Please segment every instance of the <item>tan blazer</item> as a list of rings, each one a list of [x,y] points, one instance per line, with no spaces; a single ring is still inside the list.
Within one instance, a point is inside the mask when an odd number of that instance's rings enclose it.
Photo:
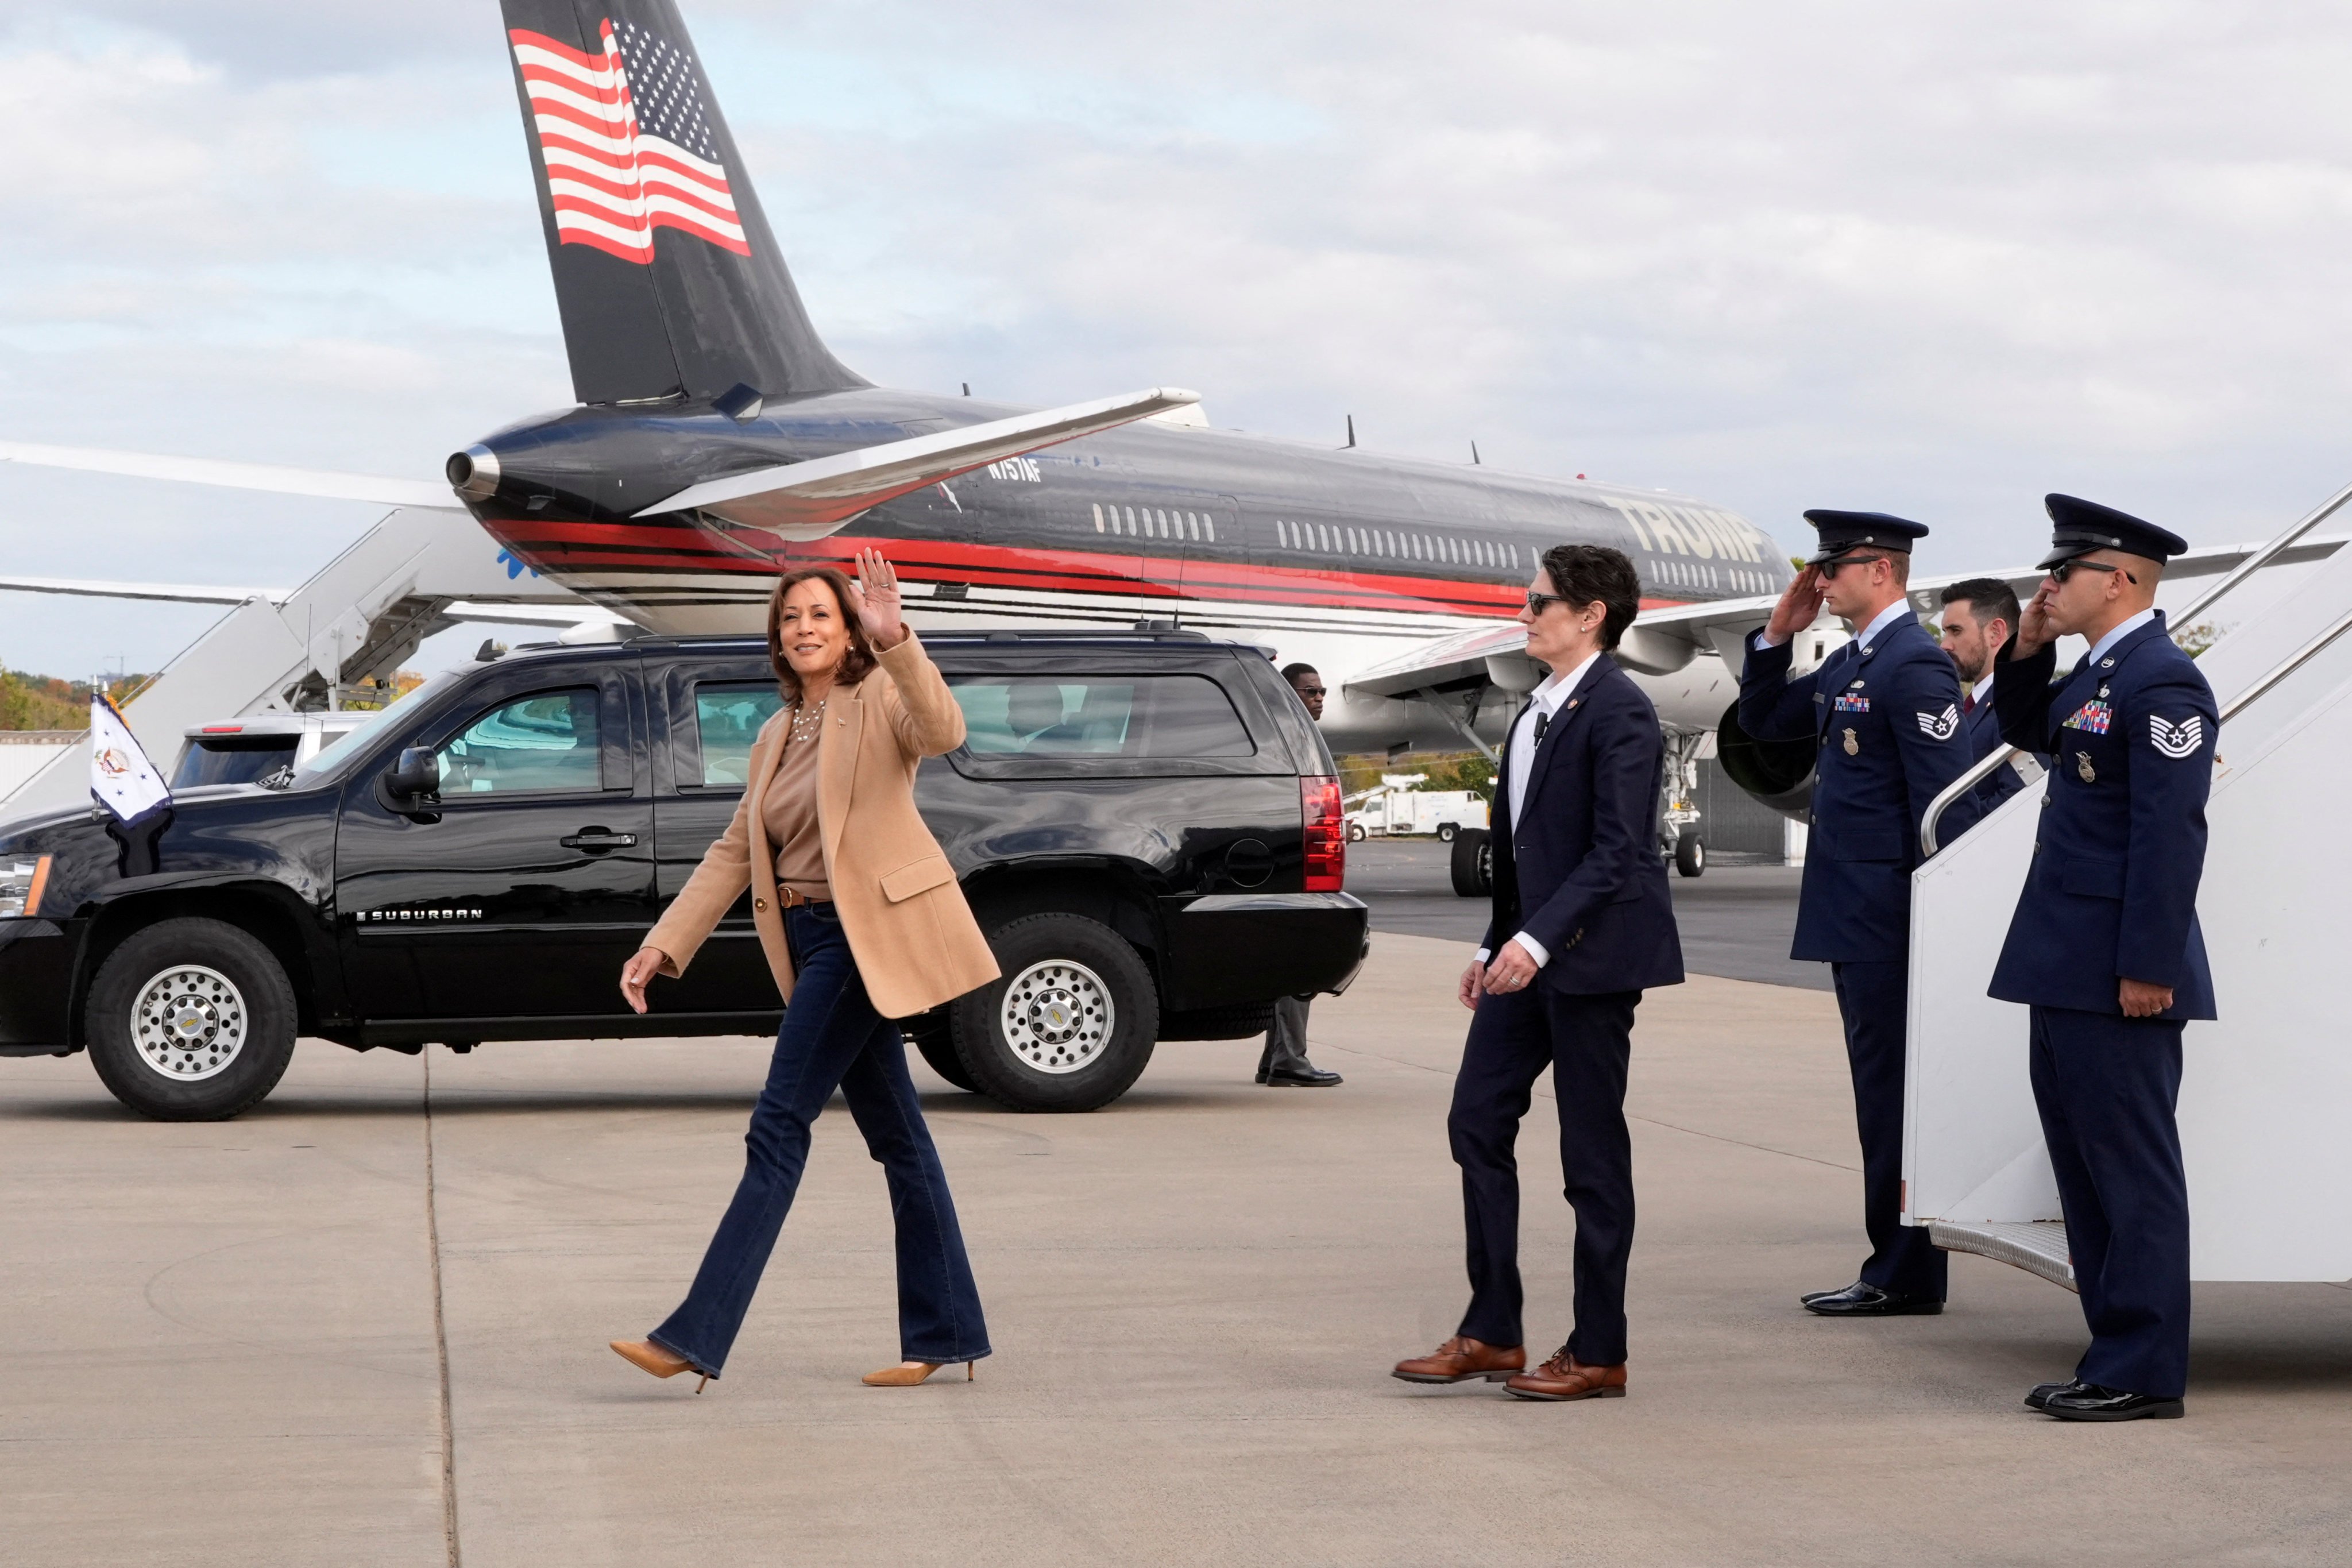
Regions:
[[[826,874],[848,944],[875,1008],[887,1018],[917,1015],[996,979],[1000,972],[943,853],[914,805],[913,782],[919,761],[962,744],[966,731],[961,709],[918,640],[909,634],[861,683],[834,689],[819,738],[817,811]],[[775,770],[792,710],[787,707],[764,724],[751,752],[748,786],[733,819],[646,940],[666,956],[660,973],[677,976],[747,886],[752,890],[754,923],[781,994],[788,1002],[795,984],[774,884],[774,847],[768,843],[760,803]]]

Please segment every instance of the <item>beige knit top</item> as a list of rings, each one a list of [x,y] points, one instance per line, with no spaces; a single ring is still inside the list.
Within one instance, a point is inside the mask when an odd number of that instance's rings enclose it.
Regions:
[[[817,900],[832,898],[824,859],[818,813],[818,737],[813,734],[800,741],[792,738],[787,718],[783,748],[761,801],[762,826],[774,854],[777,886]]]

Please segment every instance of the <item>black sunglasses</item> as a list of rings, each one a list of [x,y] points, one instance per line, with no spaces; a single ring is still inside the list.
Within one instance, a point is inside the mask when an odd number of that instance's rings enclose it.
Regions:
[[[2075,570],[2084,570],[2122,574],[2127,581],[2137,586],[2137,579],[2130,571],[2117,564],[2093,562],[2084,558],[2074,558],[2058,563],[2048,570],[2048,575],[2062,586]]]
[[[1325,697],[1328,689],[1320,684],[1312,686],[1298,686],[1294,689],[1302,699]]]
[[[1833,578],[1838,571],[1849,565],[1863,565],[1887,559],[1885,556],[1848,556],[1818,564],[1815,568],[1821,579],[1826,581]]]
[[[1531,615],[1539,616],[1548,606],[1554,604],[1567,604],[1571,603],[1566,595],[1544,594],[1530,590],[1525,598],[1528,609]]]

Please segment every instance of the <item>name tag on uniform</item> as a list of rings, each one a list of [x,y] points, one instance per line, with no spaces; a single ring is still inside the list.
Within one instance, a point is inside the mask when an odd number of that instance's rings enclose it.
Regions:
[[[1865,713],[1872,710],[1868,695],[1849,691],[1838,693],[1833,704],[1834,711]]]
[[[2094,700],[2085,703],[2063,721],[2062,727],[2103,735],[2108,733],[2113,719],[2112,705],[2105,701]]]

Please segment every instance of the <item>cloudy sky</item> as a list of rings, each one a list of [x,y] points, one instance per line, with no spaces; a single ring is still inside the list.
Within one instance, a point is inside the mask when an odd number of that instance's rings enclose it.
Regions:
[[[1743,512],[1796,548],[1806,505],[1887,508],[1934,525],[1921,564],[1937,572],[2027,560],[2048,489],[2108,500],[2206,543],[2263,536],[2351,477],[2345,262],[2352,243],[2352,13],[2324,5],[1663,4],[1060,5],[685,2],[702,55],[812,311],[837,354],[874,380],[1047,405],[1158,382],[1201,388],[1214,424],[1337,443],[1349,413],[1367,447],[1528,470],[1676,489]],[[479,433],[571,397],[498,16],[489,0],[415,0],[376,8],[291,0],[6,0],[0,32],[16,147],[0,200],[0,436],[424,477]],[[270,585],[297,583],[373,521],[369,508],[28,470],[0,467],[0,571]],[[208,611],[0,595],[0,664],[60,673],[155,666],[208,622]]]

